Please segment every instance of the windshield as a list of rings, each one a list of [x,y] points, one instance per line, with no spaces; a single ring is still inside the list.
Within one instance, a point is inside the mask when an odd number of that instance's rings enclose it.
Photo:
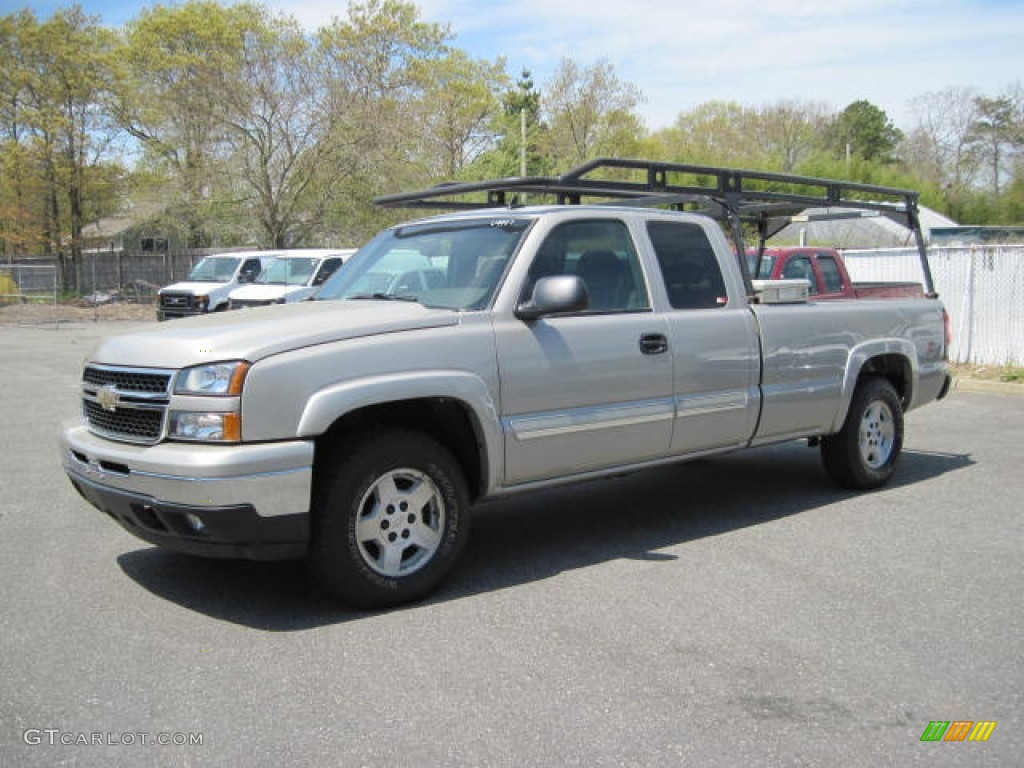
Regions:
[[[325,284],[317,299],[342,299],[415,300],[427,306],[462,310],[481,309],[490,303],[509,262],[531,221],[504,216],[492,216],[478,219],[428,222],[400,227],[383,232],[363,248]]]
[[[259,284],[292,285],[304,285],[308,284],[320,259],[304,257],[305,258],[281,258],[274,261],[259,275],[255,282]]]
[[[239,263],[240,259],[236,258],[215,257],[205,257],[196,264],[188,276],[188,280],[194,282],[230,282]]]

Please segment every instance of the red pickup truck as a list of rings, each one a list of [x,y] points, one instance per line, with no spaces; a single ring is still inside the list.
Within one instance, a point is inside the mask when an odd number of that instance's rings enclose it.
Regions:
[[[755,279],[806,279],[810,285],[810,296],[817,300],[844,299],[876,299],[924,297],[922,284],[907,282],[853,283],[840,255],[835,249],[815,247],[779,247],[765,249],[758,265],[757,252],[749,252],[747,256],[750,273]]]

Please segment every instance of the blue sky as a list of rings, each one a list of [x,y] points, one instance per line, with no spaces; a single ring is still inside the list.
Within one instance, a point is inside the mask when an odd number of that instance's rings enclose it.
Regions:
[[[639,109],[650,129],[668,126],[678,114],[708,100],[731,100],[750,106],[797,100],[819,102],[838,110],[863,98],[884,109],[902,129],[913,127],[912,98],[951,87],[969,87],[993,97],[1024,81],[1024,0],[704,0],[417,0],[423,19],[450,24],[456,45],[477,58],[505,57],[512,76],[527,67],[541,87],[564,56],[586,66],[606,57],[621,79],[638,85],[646,99]],[[270,0],[264,4],[296,18],[311,30],[345,11],[346,0]],[[114,27],[133,18],[146,3],[117,0],[80,0],[84,9]],[[28,6],[43,18],[69,2],[0,0],[0,11],[5,13]]]

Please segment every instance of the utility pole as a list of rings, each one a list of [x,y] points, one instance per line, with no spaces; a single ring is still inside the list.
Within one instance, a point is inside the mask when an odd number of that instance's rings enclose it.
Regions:
[[[520,151],[520,177],[525,178],[527,174],[526,162],[527,150],[527,132],[526,109],[525,104],[520,111],[520,132],[521,136]]]

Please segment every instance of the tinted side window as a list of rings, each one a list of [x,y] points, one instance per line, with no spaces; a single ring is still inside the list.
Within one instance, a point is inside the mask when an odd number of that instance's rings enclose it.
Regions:
[[[702,227],[690,222],[652,221],[647,224],[648,233],[654,248],[672,307],[678,309],[701,309],[722,307],[728,302],[727,293],[717,257]]]
[[[319,271],[313,281],[312,285],[319,285],[325,282],[337,269],[342,263],[342,258],[327,258],[322,264]]]
[[[817,259],[824,286],[824,291],[828,293],[837,293],[843,290],[842,280],[839,269],[833,256],[825,254],[819,254]]]
[[[262,269],[262,265],[260,259],[256,258],[246,260],[239,274],[239,281],[252,281],[259,275]]]
[[[648,295],[637,255],[627,228],[623,222],[616,220],[584,220],[565,223],[554,228],[539,249],[529,272],[524,299],[528,298],[536,281],[542,277],[569,274],[579,275],[585,282],[589,298],[588,310],[598,312],[640,310],[649,308]]]

